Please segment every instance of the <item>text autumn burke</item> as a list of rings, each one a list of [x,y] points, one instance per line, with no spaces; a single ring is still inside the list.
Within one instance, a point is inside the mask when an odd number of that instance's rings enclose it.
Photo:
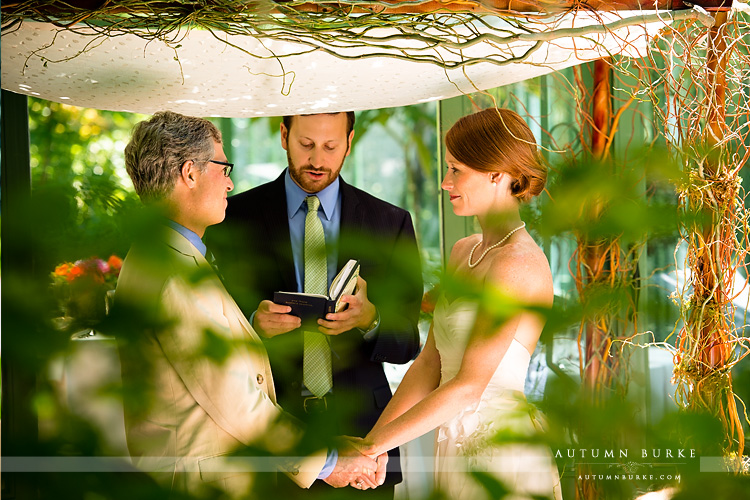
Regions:
[[[695,458],[695,449],[642,449],[638,450],[618,449],[619,450],[611,449],[604,450],[594,449],[556,449],[555,458],[629,458],[638,456],[641,458]],[[628,456],[631,452],[631,457]]]

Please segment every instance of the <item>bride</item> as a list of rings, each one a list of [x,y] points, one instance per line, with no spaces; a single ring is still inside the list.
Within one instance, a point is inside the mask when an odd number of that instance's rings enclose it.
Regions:
[[[436,487],[452,500],[486,498],[490,496],[469,473],[489,474],[519,498],[539,495],[560,498],[558,474],[548,449],[538,446],[492,442],[496,434],[533,436],[537,423],[522,395],[530,358],[542,331],[544,318],[528,310],[517,311],[500,322],[490,310],[493,302],[464,296],[451,296],[447,290],[439,297],[426,344],[373,429],[359,444],[361,452],[374,457],[436,428]],[[441,187],[447,192],[456,215],[477,216],[483,232],[457,241],[451,252],[447,272],[454,279],[477,284],[483,297],[503,295],[525,305],[549,308],[554,298],[551,271],[545,255],[529,235],[519,214],[519,205],[542,192],[546,179],[546,169],[540,161],[532,132],[520,116],[511,110],[492,108],[461,118],[446,135],[446,174]],[[359,481],[352,486],[363,488]]]

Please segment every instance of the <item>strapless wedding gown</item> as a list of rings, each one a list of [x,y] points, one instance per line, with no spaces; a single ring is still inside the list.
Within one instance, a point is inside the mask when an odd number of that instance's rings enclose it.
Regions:
[[[491,379],[479,402],[464,409],[455,417],[437,428],[435,449],[436,459],[436,486],[451,500],[473,500],[493,497],[488,490],[479,484],[471,471],[489,475],[489,482],[496,480],[515,494],[505,498],[521,499],[536,495],[561,499],[558,473],[549,448],[537,445],[492,443],[494,437],[530,436],[540,430],[541,420],[522,395],[531,353],[514,338]],[[433,332],[441,363],[441,384],[446,383],[458,373],[476,316],[477,302],[459,298],[450,303],[441,294],[434,311]]]

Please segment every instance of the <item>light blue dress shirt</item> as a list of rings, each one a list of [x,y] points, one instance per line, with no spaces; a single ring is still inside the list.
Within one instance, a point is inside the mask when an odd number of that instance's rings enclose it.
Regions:
[[[327,478],[333,471],[337,463],[338,455],[338,449],[334,448],[329,449],[325,464],[323,468],[317,477],[317,478],[322,480]]]
[[[205,257],[207,252],[207,248],[200,237],[196,233],[189,229],[171,220],[167,220],[167,224],[176,231],[182,235],[192,244],[198,249],[201,254]]]
[[[298,293],[304,292],[304,240],[305,220],[307,213],[307,207],[306,198],[311,195],[298,186],[290,177],[288,167],[285,173],[285,187],[290,234]],[[341,207],[340,181],[338,176],[331,184],[316,194],[319,198],[322,211],[321,221],[325,234],[327,257],[327,286],[330,286],[338,271],[337,265],[338,255],[338,239],[340,231]],[[365,340],[372,340],[378,333],[379,325],[368,332],[361,331]],[[319,208],[319,216],[321,212]]]
[[[312,194],[306,192],[293,181],[287,168],[284,179],[290,235],[297,286],[297,292],[304,292],[304,245],[305,221],[307,214],[307,205],[306,198]],[[324,230],[327,255],[327,285],[329,288],[338,271],[337,264],[341,214],[341,204],[340,181],[338,176],[330,185],[315,194],[320,200],[319,216]],[[325,479],[333,472],[338,458],[338,450],[334,448],[329,450],[325,465],[319,474],[318,479]],[[362,332],[366,341],[374,338],[380,327],[376,327],[369,332]]]
[[[284,177],[284,188],[286,192],[286,208],[289,221],[289,233],[292,243],[292,256],[294,260],[294,275],[297,280],[297,292],[305,292],[305,219],[307,215],[307,198],[311,194],[306,192],[293,181],[287,168]],[[326,238],[328,285],[329,289],[338,271],[338,251],[339,231],[341,227],[341,194],[339,178],[337,177],[330,185],[321,191],[315,193],[320,201],[322,212],[320,219]],[[379,325],[368,332],[362,332],[366,341],[374,339],[378,332]],[[320,208],[317,214],[321,214]]]

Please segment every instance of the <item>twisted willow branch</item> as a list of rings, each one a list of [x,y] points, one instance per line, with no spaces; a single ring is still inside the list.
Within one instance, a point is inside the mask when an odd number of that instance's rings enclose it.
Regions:
[[[541,45],[569,37],[584,37],[607,34],[622,28],[656,22],[666,23],[690,19],[709,24],[714,22],[709,15],[698,9],[661,13],[618,19],[612,22],[572,28],[552,28],[538,19],[559,23],[563,17],[500,9],[474,2],[465,2],[465,11],[450,2],[452,13],[428,0],[392,2],[361,2],[345,0],[334,5],[317,0],[276,3],[266,0],[259,0],[240,4],[225,0],[198,3],[182,1],[163,2],[127,1],[109,2],[95,10],[77,8],[60,2],[43,5],[30,1],[3,6],[3,34],[11,32],[24,20],[43,21],[72,32],[97,38],[135,35],[147,41],[160,40],[176,50],[189,29],[204,29],[229,46],[257,59],[277,59],[319,51],[344,60],[383,57],[436,65],[444,69],[454,69],[480,63],[488,63],[500,66],[527,60]],[[282,52],[266,48],[250,51],[230,41],[227,35],[285,42],[308,48]],[[435,9],[427,12],[392,13],[400,7],[414,9],[421,7]],[[467,55],[464,51],[482,45],[482,55]],[[510,44],[523,45],[514,52],[510,50]],[[551,2],[539,2],[542,7]]]
[[[746,37],[750,16],[740,13],[730,19],[717,15],[717,23],[709,29],[689,23],[673,25],[651,52],[650,59],[642,61],[644,68],[659,75],[659,85],[642,84],[651,94],[655,112],[664,126],[664,136],[674,155],[683,168],[683,180],[676,185],[679,201],[685,212],[702,214],[704,219],[681,224],[680,230],[681,246],[686,249],[684,260],[675,267],[686,270],[684,284],[674,294],[681,309],[681,319],[684,324],[676,335],[674,379],[677,385],[676,400],[683,408],[713,413],[724,425],[725,439],[722,445],[727,456],[740,457],[743,453],[745,439],[741,419],[732,385],[731,369],[750,353],[750,341],[746,320],[737,325],[735,301],[749,284],[735,286],[742,269],[747,277],[747,258],[750,239],[750,219],[739,173],[750,158],[750,100],[745,91],[750,73],[750,40]],[[740,470],[743,466],[738,460],[734,462]]]

